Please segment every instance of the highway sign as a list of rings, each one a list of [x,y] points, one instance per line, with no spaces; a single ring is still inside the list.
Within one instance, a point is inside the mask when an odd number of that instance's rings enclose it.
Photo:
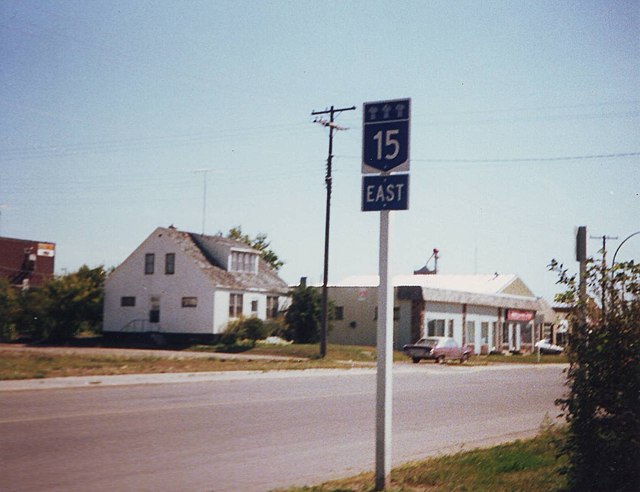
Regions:
[[[363,103],[363,146],[362,173],[375,173],[392,171],[403,172],[409,171],[409,149],[410,109],[411,98]]]
[[[408,210],[409,174],[395,174],[391,175],[369,175],[363,176],[362,195],[362,211],[404,210]]]

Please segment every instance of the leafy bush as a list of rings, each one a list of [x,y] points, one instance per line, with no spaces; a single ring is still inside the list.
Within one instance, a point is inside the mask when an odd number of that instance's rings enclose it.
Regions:
[[[0,341],[9,341],[15,338],[16,334],[16,328],[15,324],[19,309],[19,295],[17,290],[9,284],[9,283],[6,279],[0,278]]]
[[[270,334],[264,321],[256,317],[250,317],[248,318],[240,318],[229,322],[224,332],[223,338],[227,337],[230,341],[233,337],[236,340],[253,340],[253,341],[266,338]]]
[[[61,341],[69,339],[82,331],[97,331],[101,329],[105,279],[107,274],[102,266],[91,268],[83,265],[78,271],[62,276],[56,276],[40,287],[18,292],[8,285],[0,286],[0,337],[20,336],[49,341]]]
[[[321,319],[321,300],[319,295],[316,290],[310,287],[305,287],[299,286],[293,290],[291,303],[285,315],[286,331],[286,338],[292,340],[296,343],[314,343],[319,341],[319,335]]]
[[[267,335],[265,336],[274,336],[282,338],[287,340],[287,328],[282,318],[278,318],[276,319],[269,319],[264,322],[265,328]]]
[[[567,353],[570,365],[567,372],[569,393],[566,397],[558,400],[568,424],[567,438],[561,445],[561,451],[569,458],[566,470],[571,491],[636,491],[640,477],[640,266],[630,262],[607,268],[603,262],[602,266],[588,265],[586,283],[589,287],[588,294],[580,298],[575,276],[569,276],[563,266],[552,261],[551,268],[559,272],[559,282],[567,287],[567,291],[556,297],[558,301],[572,304],[571,329]]]

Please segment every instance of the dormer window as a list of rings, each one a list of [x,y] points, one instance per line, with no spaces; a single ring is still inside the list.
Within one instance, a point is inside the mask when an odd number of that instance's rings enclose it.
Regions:
[[[239,272],[257,273],[258,255],[254,253],[242,251],[233,251],[232,249],[230,257],[230,271]]]

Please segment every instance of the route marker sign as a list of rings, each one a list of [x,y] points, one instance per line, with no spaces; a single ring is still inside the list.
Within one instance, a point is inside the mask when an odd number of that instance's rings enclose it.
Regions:
[[[409,149],[410,136],[409,135],[411,98],[364,103],[363,118],[363,150],[362,173],[397,172],[409,172]]]
[[[393,285],[389,273],[389,263],[390,211],[395,210],[408,210],[410,119],[411,98],[365,103],[363,104],[362,183],[362,211],[380,211],[379,263],[378,312],[376,335],[377,358],[376,391],[376,470],[375,491],[385,490],[389,486],[391,465],[392,417],[393,316]]]
[[[408,210],[409,174],[400,174],[388,175],[367,175],[363,176],[362,195],[362,211],[404,210]]]

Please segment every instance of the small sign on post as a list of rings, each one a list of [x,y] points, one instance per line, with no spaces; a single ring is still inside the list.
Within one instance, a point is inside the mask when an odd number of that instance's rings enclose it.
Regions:
[[[362,211],[404,210],[408,209],[409,174],[395,174],[393,175],[377,175],[363,176],[362,197]]]

